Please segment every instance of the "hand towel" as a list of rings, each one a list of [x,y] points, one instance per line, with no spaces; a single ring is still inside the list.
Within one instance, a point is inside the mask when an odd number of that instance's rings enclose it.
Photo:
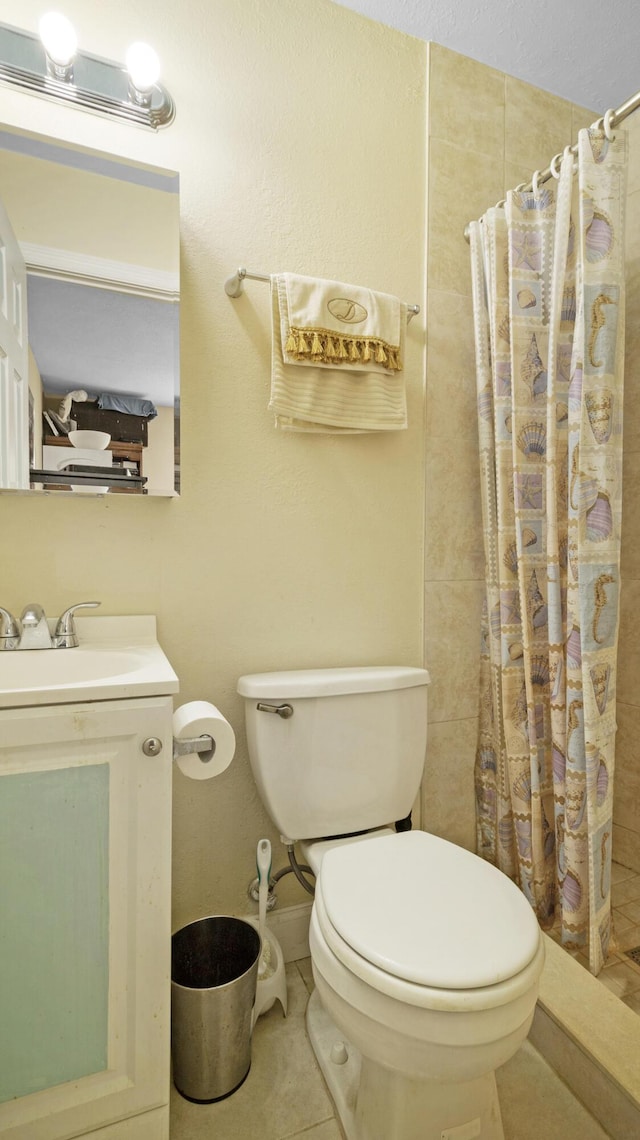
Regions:
[[[404,429],[407,425],[405,388],[401,372],[407,314],[406,307],[398,298],[338,282],[283,274],[271,276],[271,286],[273,323],[271,395],[269,407],[276,414],[276,426],[284,430],[341,433]]]

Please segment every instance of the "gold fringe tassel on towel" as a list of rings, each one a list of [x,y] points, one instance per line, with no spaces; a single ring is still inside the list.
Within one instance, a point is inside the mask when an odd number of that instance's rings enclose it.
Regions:
[[[378,338],[359,338],[351,336],[338,335],[330,330],[319,328],[303,328],[290,327],[286,339],[285,350],[287,355],[297,360],[310,360],[315,363],[336,365],[349,364],[360,361],[364,363],[372,361],[392,371],[402,371],[402,364],[399,358],[399,347]]]

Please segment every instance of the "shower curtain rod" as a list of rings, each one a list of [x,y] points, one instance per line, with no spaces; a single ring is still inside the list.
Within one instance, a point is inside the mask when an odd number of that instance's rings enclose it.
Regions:
[[[227,279],[225,283],[225,290],[228,296],[232,298],[237,298],[243,294],[243,283],[245,279],[267,282],[271,280],[270,276],[265,274],[250,272],[244,267],[239,267],[234,275]],[[413,316],[420,314],[420,305],[416,304],[407,304],[408,318],[409,322]]]
[[[627,117],[640,108],[640,90],[615,110],[610,110],[593,124],[592,128],[602,128],[606,119],[610,128],[617,126]],[[538,184],[546,182],[553,176],[553,166],[556,160],[561,158],[563,154],[557,154],[551,161],[550,165],[543,172],[537,172],[538,176],[537,180]],[[524,191],[529,191],[533,189],[533,180],[519,187]],[[470,239],[470,230],[468,224],[464,231],[465,240],[469,243]],[[576,156],[579,148],[577,143],[569,148],[571,153]]]

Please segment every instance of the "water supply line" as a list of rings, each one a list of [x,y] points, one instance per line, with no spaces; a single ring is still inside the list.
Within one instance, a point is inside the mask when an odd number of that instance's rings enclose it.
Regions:
[[[303,871],[313,874],[313,871],[307,865],[300,865],[297,861],[293,844],[287,844],[287,852],[291,868],[287,868],[279,874],[284,874],[292,870],[301,886],[309,893],[313,896],[315,893],[315,888],[304,876]]]
[[[267,911],[272,910],[277,904],[275,889],[282,878],[293,872],[304,887],[309,893],[314,894],[314,888],[311,884],[301,880],[303,873],[314,875],[312,869],[307,865],[298,863],[293,855],[297,870],[296,872],[292,863],[284,867],[269,877],[268,887]],[[259,876],[248,885],[248,896],[256,903],[259,899]]]

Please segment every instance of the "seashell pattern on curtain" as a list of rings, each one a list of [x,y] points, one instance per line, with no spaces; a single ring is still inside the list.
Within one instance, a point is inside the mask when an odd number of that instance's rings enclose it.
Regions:
[[[504,207],[494,207],[470,226],[486,579],[481,645],[480,717],[476,767],[477,851],[518,883],[546,929],[560,920],[562,943],[588,954],[591,972],[598,973],[607,956],[611,933],[610,882],[615,731],[616,663],[619,612],[624,322],[624,215],[627,139],[621,130],[612,141],[593,128],[580,131],[577,168],[570,152],[561,160],[560,177],[534,192],[510,191]]]

